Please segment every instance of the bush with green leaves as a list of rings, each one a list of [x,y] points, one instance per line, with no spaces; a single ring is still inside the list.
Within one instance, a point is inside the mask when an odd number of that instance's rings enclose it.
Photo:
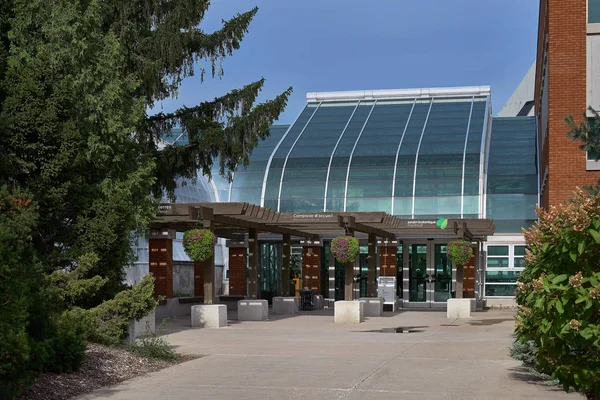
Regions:
[[[590,399],[600,397],[600,196],[589,197],[579,188],[570,203],[544,210],[537,208],[539,222],[524,233],[529,248],[525,256],[526,266],[517,283],[517,301],[520,307],[515,321],[517,340],[523,343],[533,341],[537,349],[536,362],[539,370],[552,376],[567,390],[571,388],[586,393]]]
[[[451,262],[458,266],[463,266],[468,263],[471,258],[473,254],[473,249],[471,244],[469,241],[461,240],[455,240],[447,243],[447,255]]]
[[[130,322],[133,320],[139,320],[146,316],[155,309],[158,304],[154,297],[154,279],[150,274],[143,278],[141,282],[129,289],[119,293],[112,299],[104,302],[98,306],[87,311],[92,319],[92,327],[90,333],[90,339],[101,344],[112,345],[120,345],[127,338]]]

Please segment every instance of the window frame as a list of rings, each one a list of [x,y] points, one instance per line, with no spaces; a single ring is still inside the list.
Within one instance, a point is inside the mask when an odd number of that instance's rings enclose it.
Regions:
[[[493,287],[506,286],[514,286],[516,289],[516,282],[487,282],[487,272],[514,272],[517,278],[524,269],[526,267],[519,267],[514,261],[524,259],[524,255],[515,255],[515,247],[527,247],[525,243],[495,243],[486,245],[486,266],[484,276],[484,289],[483,287],[484,298],[512,298],[515,296],[503,295],[495,296],[486,294],[488,285]],[[504,259],[508,258],[508,267],[488,267],[488,260],[491,259],[497,258],[496,259],[500,258]],[[508,247],[508,255],[488,255],[490,247]]]

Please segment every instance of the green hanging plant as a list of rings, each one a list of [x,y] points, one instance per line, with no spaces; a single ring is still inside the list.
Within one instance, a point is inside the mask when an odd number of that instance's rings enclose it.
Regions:
[[[359,241],[355,237],[349,236],[338,236],[333,239],[331,243],[330,249],[334,256],[337,261],[343,263],[353,262],[355,258],[359,251]]]
[[[194,261],[207,261],[214,253],[214,247],[217,241],[216,237],[209,229],[193,229],[187,231],[184,233],[183,244],[186,254]]]
[[[457,266],[463,266],[468,263],[471,258],[473,254],[473,249],[469,241],[461,240],[455,240],[447,243],[447,255],[451,262]]]

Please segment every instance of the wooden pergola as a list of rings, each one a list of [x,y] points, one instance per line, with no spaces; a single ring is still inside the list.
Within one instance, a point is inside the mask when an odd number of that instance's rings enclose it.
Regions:
[[[368,265],[367,290],[370,296],[374,296],[377,264],[377,238],[388,239],[419,238],[463,238],[468,240],[483,241],[496,230],[493,221],[489,219],[449,219],[442,229],[434,220],[411,220],[401,219],[384,212],[314,212],[282,213],[248,203],[240,202],[231,203],[165,203],[159,205],[156,218],[150,227],[153,231],[163,232],[167,230],[180,231],[202,227],[210,230],[220,237],[237,239],[248,236],[249,276],[249,297],[254,298],[258,297],[258,233],[277,234],[282,235],[283,245],[283,264],[280,271],[283,276],[289,276],[292,237],[312,240],[346,234],[368,236]],[[212,304],[214,295],[214,262],[204,263],[204,304]],[[354,263],[347,263],[345,267],[345,299],[352,300]],[[289,287],[283,284],[283,296],[289,296]]]

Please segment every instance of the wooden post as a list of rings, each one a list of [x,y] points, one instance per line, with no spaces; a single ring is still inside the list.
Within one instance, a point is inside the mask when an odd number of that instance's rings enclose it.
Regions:
[[[290,296],[290,274],[291,252],[291,237],[288,233],[283,235],[282,250],[282,267],[280,271],[281,277],[280,281],[282,285],[282,296],[286,297]]]
[[[376,282],[377,256],[377,250],[376,235],[372,234],[368,234],[368,263],[367,286],[367,297],[377,297],[376,288],[375,282]]]
[[[252,299],[258,299],[258,234],[256,228],[249,228],[248,246],[249,266],[249,284],[248,297]]]

